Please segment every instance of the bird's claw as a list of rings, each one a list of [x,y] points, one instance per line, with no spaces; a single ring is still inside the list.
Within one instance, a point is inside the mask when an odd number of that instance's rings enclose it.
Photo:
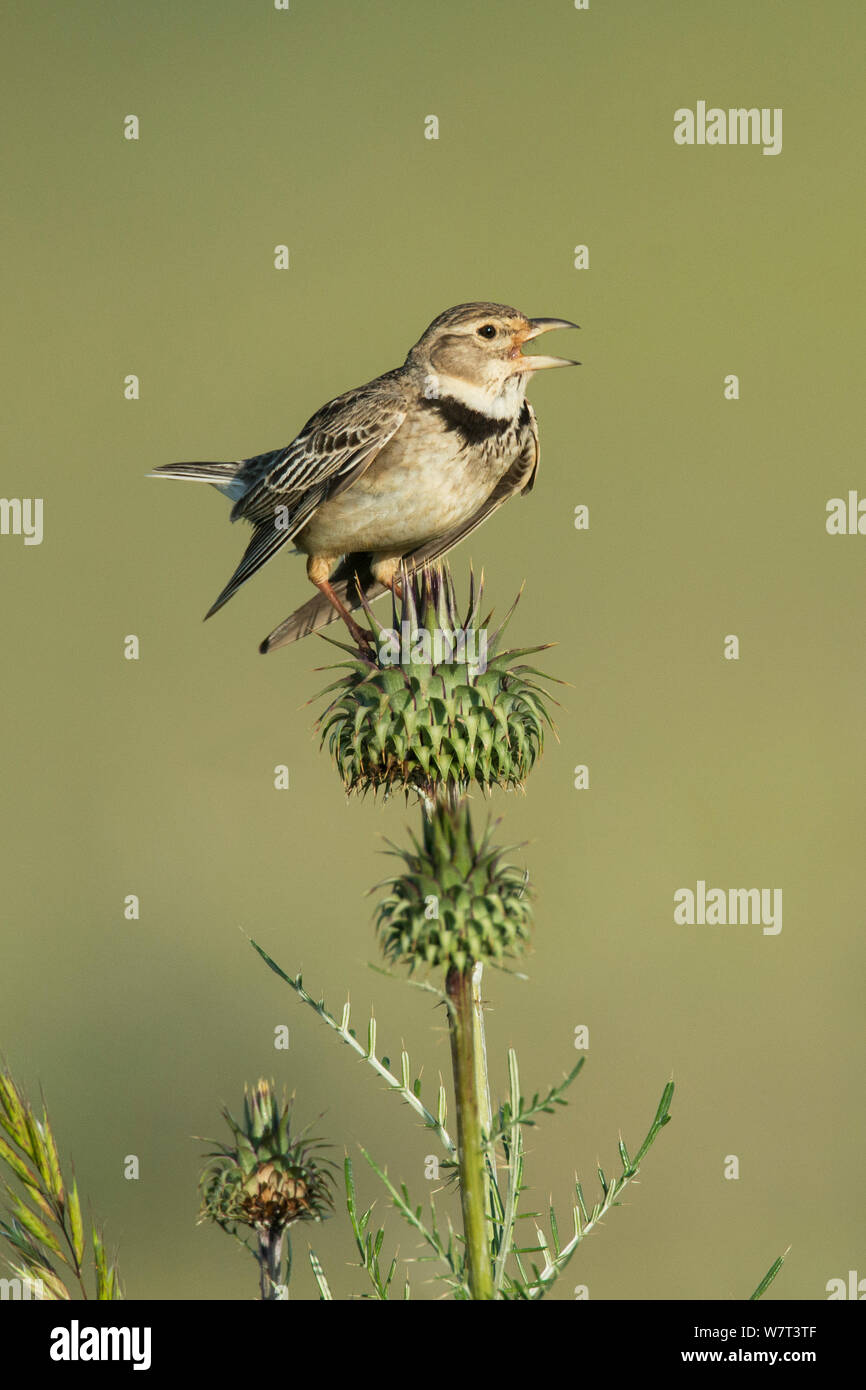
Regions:
[[[370,630],[364,629],[352,620],[351,624],[348,624],[350,633],[353,639],[357,644],[359,648],[366,656],[371,657],[375,656],[376,642],[375,634]]]

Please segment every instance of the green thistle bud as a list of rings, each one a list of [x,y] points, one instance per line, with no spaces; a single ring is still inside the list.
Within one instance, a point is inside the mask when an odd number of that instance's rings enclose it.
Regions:
[[[368,608],[377,636],[377,650],[356,652],[342,665],[346,672],[327,689],[334,697],[318,722],[323,746],[327,742],[347,791],[417,791],[429,802],[443,789],[462,791],[474,783],[484,788],[521,786],[542,750],[545,725],[552,725],[544,702],[550,697],[534,678],[542,673],[520,662],[521,657],[545,649],[541,646],[501,652],[497,648],[510,613],[497,631],[489,633],[486,620],[478,622],[482,589],[471,581],[469,608],[461,621],[449,570],[436,567],[401,576],[402,599],[393,601],[393,627],[382,627]]]
[[[503,849],[492,846],[490,826],[476,843],[468,806],[463,800],[454,807],[440,803],[425,815],[421,842],[414,838],[413,851],[395,851],[405,862],[406,872],[383,885],[390,890],[377,910],[377,928],[384,953],[391,962],[433,967],[452,966],[463,972],[475,961],[518,955],[530,934],[532,911],[525,872],[502,862]]]

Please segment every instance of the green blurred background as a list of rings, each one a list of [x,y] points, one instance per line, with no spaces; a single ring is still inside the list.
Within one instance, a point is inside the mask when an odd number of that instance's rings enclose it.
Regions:
[[[389,871],[380,850],[418,817],[399,802],[348,804],[312,729],[331,649],[316,638],[262,659],[256,643],[309,592],[300,559],[276,559],[205,627],[200,619],[236,564],[245,539],[212,489],[144,479],[147,469],[174,459],[239,457],[287,443],[319,403],[399,363],[429,321],[450,303],[489,298],[583,325],[550,349],[578,353],[584,366],[534,383],[543,462],[534,494],[511,504],[452,557],[461,586],[472,558],[501,613],[525,578],[513,640],[558,642],[545,665],[566,681],[558,729],[524,797],[496,795],[491,808],[531,869],[539,900],[529,979],[489,976],[489,1043],[497,1093],[512,1044],[530,1091],[572,1066],[574,1026],[589,1025],[591,1046],[569,1108],[530,1133],[531,1206],[553,1194],[566,1214],[575,1167],[591,1192],[596,1161],[615,1170],[617,1134],[639,1143],[669,1076],[677,1082],[673,1116],[621,1209],[583,1247],[554,1296],[588,1285],[592,1299],[745,1297],[789,1242],[793,1252],[770,1298],[825,1298],[825,1281],[866,1265],[855,1156],[863,1151],[863,538],[827,536],[825,502],[864,483],[854,403],[863,394],[854,343],[864,201],[858,155],[864,9],[859,3],[596,3],[581,13],[568,0],[422,3],[293,0],[287,14],[262,1],[12,3],[4,11],[5,370],[3,495],[45,498],[44,544],[2,536],[4,689],[3,924],[0,1049],[31,1094],[42,1084],[61,1144],[119,1256],[129,1298],[254,1298],[253,1263],[219,1232],[195,1227],[201,1134],[221,1137],[220,1104],[239,1109],[244,1081],[273,1075],[297,1091],[297,1115],[356,1155],[362,1142],[422,1199],[429,1137],[250,951],[239,925],[337,1010],[349,992],[359,1025],[374,1006],[384,1052],[406,1042],[431,1086],[449,1061],[442,1016],[429,996],[377,975],[369,888]],[[702,878],[714,886],[782,887],[784,930],[674,926],[673,892]],[[672,113],[697,103],[784,108],[784,149],[676,147]],[[298,1237],[295,1297],[316,1296],[304,1255],[310,1235],[339,1298],[365,1289],[343,1216]],[[418,1251],[394,1213],[385,1220],[402,1259]],[[438,1296],[424,1264],[413,1271],[415,1297]],[[386,1203],[358,1157],[361,1196]],[[127,893],[141,895],[141,921],[123,920]],[[722,659],[725,634],[739,634],[741,660]],[[723,376],[740,375],[741,400],[723,399]],[[141,1181],[122,1178],[127,1153],[140,1155]],[[590,765],[590,790],[573,790],[575,764]],[[290,766],[290,791],[273,790],[276,763]],[[290,1026],[290,1052],[273,1051],[276,1025]],[[126,374],[140,376],[141,400],[123,400]],[[142,122],[137,144],[121,136],[127,113]],[[590,245],[590,269],[573,269],[575,244]],[[127,633],[139,635],[141,660],[123,660]],[[277,243],[290,246],[291,269],[272,268]],[[739,1156],[741,1179],[723,1180],[725,1155]],[[573,529],[578,503],[590,506],[590,531]],[[440,140],[424,139],[426,115],[439,116]]]

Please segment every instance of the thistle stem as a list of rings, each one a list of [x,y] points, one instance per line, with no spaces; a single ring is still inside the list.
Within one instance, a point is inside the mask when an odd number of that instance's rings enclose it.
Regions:
[[[489,1073],[483,1011],[482,986],[483,962],[479,961],[474,964],[471,976],[473,1029],[476,1083],[479,1104],[479,1117],[483,1141],[486,1145],[492,1130],[492,1110],[489,1083]],[[495,1162],[492,1147],[488,1144],[485,1150],[484,1173],[484,1208],[487,1215],[487,1237],[491,1250],[494,1236],[493,1215],[490,1188],[492,1166]]]
[[[446,992],[451,1004],[449,1012],[458,1133],[458,1164],[469,1289],[473,1300],[491,1300],[494,1296],[488,1230],[488,1196],[484,1146],[482,1134],[482,1109],[485,1103],[486,1080],[473,995],[473,963],[464,970],[451,966],[446,977]]]
[[[266,1301],[282,1301],[286,1294],[280,1280],[284,1232],[258,1227],[258,1235],[261,1300]]]

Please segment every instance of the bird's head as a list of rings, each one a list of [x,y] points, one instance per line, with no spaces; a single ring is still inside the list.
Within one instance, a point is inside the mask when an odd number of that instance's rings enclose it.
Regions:
[[[410,352],[407,361],[423,368],[430,377],[431,385],[445,394],[453,394],[489,414],[510,413],[514,401],[522,398],[530,375],[543,369],[578,364],[569,359],[543,355],[525,355],[522,350],[525,343],[552,329],[573,329],[578,325],[564,319],[527,317],[512,307],[494,303],[477,302],[459,305],[445,311],[434,320]]]

